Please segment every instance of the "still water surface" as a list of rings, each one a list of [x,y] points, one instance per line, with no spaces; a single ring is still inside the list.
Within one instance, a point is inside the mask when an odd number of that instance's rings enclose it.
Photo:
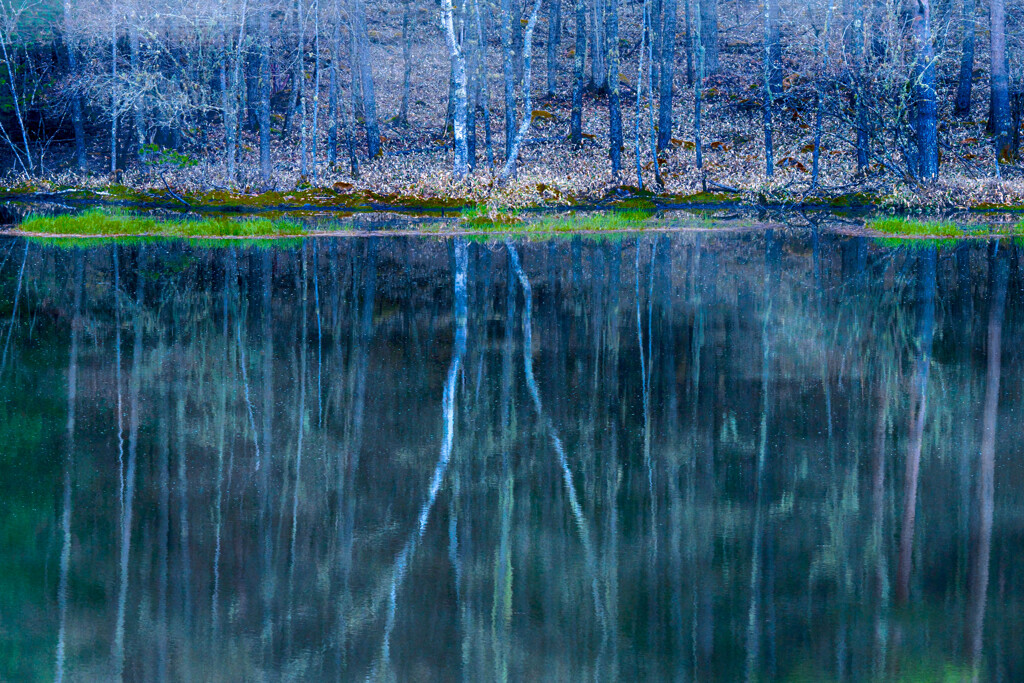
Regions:
[[[271,247],[204,248],[179,241],[66,249],[40,242],[0,240],[0,680],[590,680],[1024,680],[1024,345],[1024,273],[1014,244],[900,248],[805,230],[503,243],[434,238],[313,239]]]

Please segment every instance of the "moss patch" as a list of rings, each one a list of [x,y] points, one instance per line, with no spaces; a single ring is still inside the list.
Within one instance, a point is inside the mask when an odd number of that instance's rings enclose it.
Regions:
[[[304,235],[307,231],[303,226],[295,222],[282,220],[273,221],[261,218],[234,220],[227,218],[208,218],[196,220],[161,220],[153,217],[133,215],[125,212],[97,210],[93,209],[79,214],[69,214],[54,216],[31,215],[17,227],[20,232],[60,236],[148,236],[171,237],[264,237]]]
[[[893,236],[925,236],[929,237],[942,236],[962,236],[966,234],[965,230],[957,224],[949,221],[925,221],[903,217],[885,217],[869,220],[866,225],[867,229],[875,232]]]

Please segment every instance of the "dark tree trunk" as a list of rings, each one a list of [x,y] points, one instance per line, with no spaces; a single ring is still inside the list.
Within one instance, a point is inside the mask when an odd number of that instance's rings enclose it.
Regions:
[[[701,0],[700,5],[701,36],[703,41],[705,56],[705,75],[715,75],[720,69],[719,54],[718,0]]]
[[[448,47],[451,63],[452,80],[454,84],[454,91],[452,100],[454,135],[454,173],[457,178],[463,178],[468,172],[467,119],[467,67],[464,46],[460,44],[456,32],[455,21],[452,0],[443,0],[442,8],[446,42]]]
[[[71,97],[71,112],[74,135],[76,165],[78,170],[84,170],[86,166],[84,122],[82,98],[76,91]],[[68,65],[71,78],[75,79],[78,74],[78,65],[75,45],[71,41],[69,37],[65,35]]]
[[[467,75],[467,107],[466,116],[467,138],[467,152],[468,166],[470,171],[475,169],[477,162],[477,110],[480,99],[480,80],[479,75],[481,70],[480,55],[481,46],[476,31],[472,29],[471,18],[471,11],[468,3],[464,3],[462,10],[462,23],[465,27],[465,44]]]
[[[597,91],[605,91],[608,81],[608,72],[607,61],[609,47],[607,43],[606,28],[606,3],[612,0],[593,0],[591,16],[591,25],[593,36],[590,42],[591,46],[591,86]]]
[[[917,143],[918,169],[919,176],[924,180],[934,180],[938,174],[937,105],[935,82],[935,62],[930,23],[930,0],[917,0],[913,20],[916,57],[913,80],[915,95],[916,122],[915,129]]]
[[[503,50],[502,62],[504,93],[505,143],[505,154],[507,159],[511,151],[516,125],[514,48],[513,43],[512,24],[513,20],[511,0],[501,0],[500,4],[501,26],[501,39]]]
[[[473,0],[474,19],[480,53],[477,65],[478,71],[476,75],[479,85],[479,94],[482,108],[487,165],[493,168],[494,160],[490,108],[490,102],[489,77],[487,67],[488,61],[487,57],[488,35],[485,29],[485,23],[481,15],[479,0]]]
[[[870,154],[870,123],[868,113],[866,64],[867,56],[865,34],[864,12],[866,0],[856,0],[853,31],[853,51],[855,87],[855,98],[857,175],[864,175],[868,170]]]
[[[582,140],[582,101],[585,73],[585,64],[587,45],[587,14],[586,0],[575,0],[575,31],[574,76],[570,125],[570,143],[578,145]]]
[[[694,113],[693,124],[696,165],[701,177],[702,191],[706,191],[706,181],[703,169],[701,118],[702,110],[703,81],[705,76],[704,65],[704,58],[705,54],[700,16],[702,0],[696,0],[696,16],[688,19],[688,24],[692,21],[694,40],[694,47],[696,66],[693,82],[694,96]]]
[[[971,95],[973,80],[975,41],[976,4],[974,0],[963,0],[962,13],[963,33],[961,58],[958,85],[954,108],[954,116],[961,118],[969,117],[971,106]]]
[[[412,64],[412,18],[413,4],[412,0],[403,0],[402,40],[403,44],[403,82],[400,109],[396,119],[396,124],[403,127],[408,127],[408,115],[411,86]]]
[[[693,85],[694,79],[694,52],[693,33],[691,29],[691,4],[690,0],[684,0],[685,20],[685,43],[687,66],[687,85]]]
[[[609,95],[609,149],[613,176],[618,179],[622,166],[623,133],[620,97],[620,87],[619,76],[620,70],[618,4],[618,0],[607,0],[606,17],[606,36],[608,44],[607,77],[607,84]]]
[[[350,12],[352,16],[359,76],[362,109],[368,156],[372,159],[377,157],[381,150],[381,144],[376,107],[375,88],[370,51],[364,0],[351,0]]]
[[[765,147],[766,177],[772,177],[774,170],[773,143],[773,121],[774,99],[781,90],[780,46],[779,41],[778,8],[778,0],[766,0],[765,7],[764,36],[764,87],[763,120]]]
[[[269,37],[270,27],[270,9],[265,6],[260,10],[259,21],[260,30],[259,99],[258,111],[261,181],[265,187],[269,187],[272,175],[271,154],[271,85]]]
[[[133,105],[133,123],[136,145],[131,155],[136,157],[141,153],[141,149],[145,142],[146,132],[143,111],[137,100]],[[137,77],[140,70],[140,41],[137,28],[134,21],[129,21],[129,34],[130,66],[133,79]]]
[[[557,73],[558,69],[557,58],[557,50],[560,42],[561,24],[561,0],[548,0],[548,29],[547,52],[547,96],[552,99],[555,95],[557,86]]]
[[[1006,52],[1006,41],[1005,0],[990,0],[990,49],[992,128],[996,153],[998,162],[1008,161],[1010,157],[1010,120],[1009,83],[1008,66]]]
[[[329,74],[328,107],[327,162],[330,169],[336,165],[339,134],[340,77],[341,43],[341,15],[338,0],[335,0],[334,6],[335,10],[333,22],[330,53],[331,57]]]
[[[657,149],[661,151],[667,149],[671,141],[672,131],[672,108],[676,43],[675,39],[677,7],[676,0],[664,0],[662,9],[663,17],[660,46],[661,67],[660,68],[658,134]]]

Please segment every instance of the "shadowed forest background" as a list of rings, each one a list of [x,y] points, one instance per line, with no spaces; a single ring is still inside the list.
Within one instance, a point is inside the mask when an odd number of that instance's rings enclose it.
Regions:
[[[115,182],[136,186],[255,190],[321,186],[343,191],[365,188],[414,196],[493,197],[497,187],[511,204],[554,202],[565,196],[597,196],[621,184],[680,194],[704,190],[742,190],[768,196],[860,190],[944,204],[1009,204],[1024,198],[1020,177],[1021,43],[1016,0],[767,0],[761,3],[740,0],[226,0],[199,4],[172,0],[14,0],[0,5],[0,134],[9,186],[96,185]]]

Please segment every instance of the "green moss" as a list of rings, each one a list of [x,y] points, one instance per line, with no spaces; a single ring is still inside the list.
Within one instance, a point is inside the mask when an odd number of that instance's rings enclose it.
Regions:
[[[867,230],[894,236],[961,236],[965,234],[964,229],[955,223],[948,221],[925,221],[904,217],[883,217],[869,220],[866,225]]]
[[[854,193],[848,193],[818,200],[813,200],[809,203],[821,203],[827,206],[838,209],[849,208],[863,208],[875,206],[878,202],[877,198],[873,195],[866,193],[856,192]]]
[[[296,222],[282,220],[272,221],[261,218],[234,220],[227,218],[208,218],[196,220],[162,220],[147,216],[134,215],[124,212],[94,209],[78,214],[69,214],[54,216],[31,215],[17,227],[20,232],[59,236],[149,236],[172,237],[254,237],[291,236],[307,234],[305,228]]]

